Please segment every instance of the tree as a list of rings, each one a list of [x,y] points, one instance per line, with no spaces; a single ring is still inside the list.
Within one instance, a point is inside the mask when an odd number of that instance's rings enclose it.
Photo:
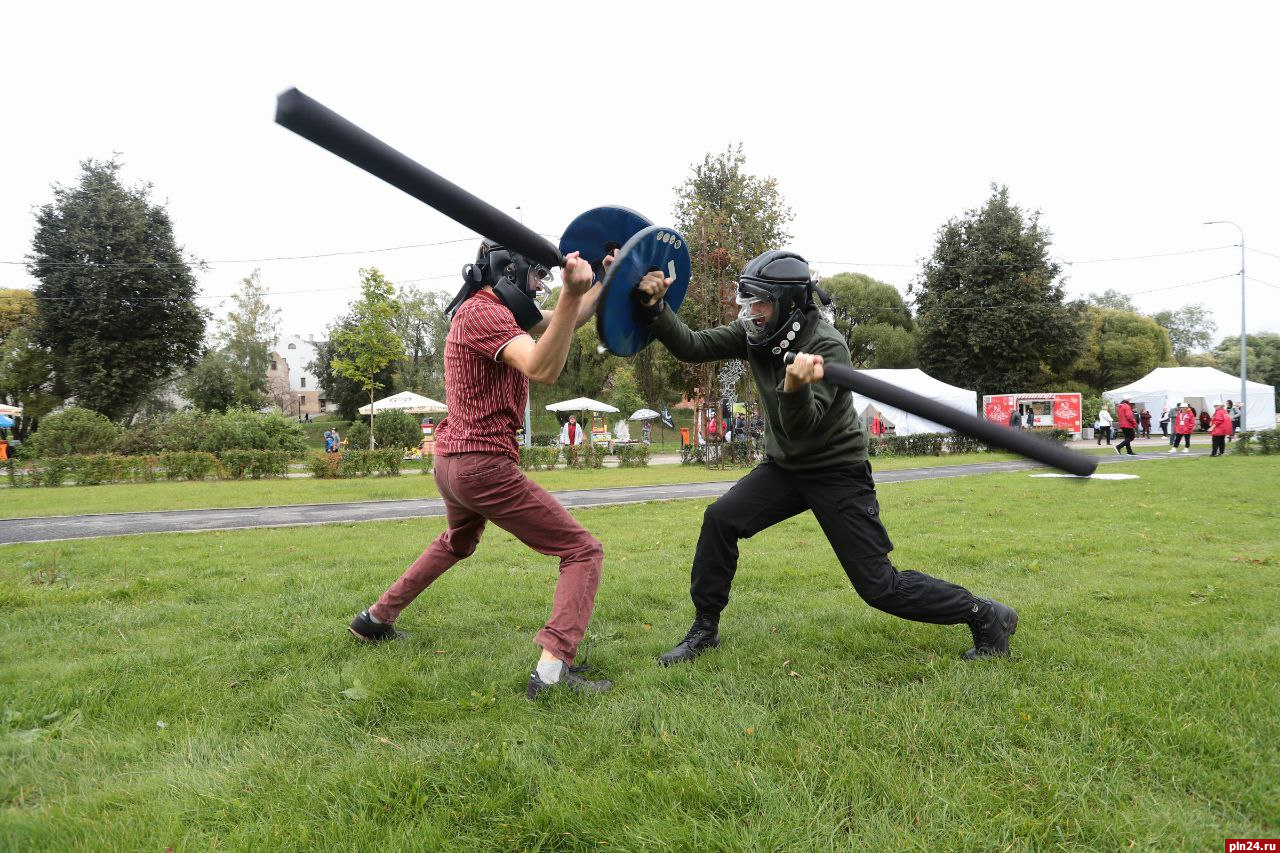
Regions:
[[[617,366],[612,372],[606,385],[605,392],[606,402],[619,409],[619,416],[624,419],[647,404],[640,393],[633,368],[630,364],[624,363]]]
[[[1101,294],[1092,293],[1084,300],[1087,304],[1102,308],[1118,310],[1136,314],[1138,311],[1130,296],[1119,292],[1113,289],[1108,289]]]
[[[1280,392],[1280,333],[1263,333],[1246,335],[1246,358],[1247,380],[1272,385]],[[1240,346],[1238,337],[1225,339],[1213,351],[1215,365],[1223,371],[1235,376],[1240,376]]]
[[[119,182],[119,162],[86,160],[77,186],[53,185],[54,201],[40,208],[28,269],[40,282],[34,291],[40,309],[34,343],[49,350],[54,369],[52,393],[117,420],[129,419],[149,393],[179,370],[192,366],[200,354],[207,313],[195,305],[197,283],[189,263],[174,239],[172,224],[165,207],[149,203],[149,184],[128,189]]]
[[[38,319],[38,307],[33,292],[21,289],[0,289],[0,401],[12,406],[23,405],[23,415],[14,417],[13,435],[23,442],[39,423],[39,419],[54,409],[60,401],[52,394],[53,366],[48,350],[34,342],[34,332]]]
[[[402,342],[395,332],[394,321],[398,308],[392,285],[375,267],[360,270],[362,281],[362,295],[352,308],[352,324],[339,329],[330,337],[335,349],[331,364],[334,373],[358,383],[367,394],[371,407],[377,390],[386,387],[379,375],[403,354]],[[374,412],[370,412],[370,451],[374,446]]]
[[[1151,315],[1154,320],[1168,331],[1174,356],[1180,364],[1186,365],[1192,354],[1207,351],[1211,345],[1217,327],[1207,306],[1203,304],[1188,304],[1175,311],[1161,311]]]
[[[983,206],[947,223],[938,231],[936,247],[910,291],[915,295],[921,368],[944,381],[976,390],[978,394],[1040,390],[1048,385],[1052,376],[1072,364],[1079,352],[1079,312],[1064,304],[1064,291],[1058,279],[1061,267],[1049,259],[1050,234],[1039,225],[1039,212],[1026,215],[1009,201],[1007,188],[993,185],[991,195]]]
[[[740,143],[716,155],[708,154],[692,168],[692,174],[676,189],[675,220],[688,242],[692,261],[692,278],[680,313],[690,328],[706,328],[734,320],[737,311],[734,300],[737,278],[747,262],[764,251],[781,247],[790,237],[787,229],[794,216],[778,190],[776,179],[749,175]],[[711,387],[720,367],[716,364],[687,367],[684,372],[685,386]]]
[[[1083,327],[1084,333],[1081,355],[1069,371],[1075,381],[1098,393],[1139,379],[1157,367],[1173,365],[1172,350],[1167,331],[1153,319],[1133,312],[1090,306],[1084,309]]]
[[[361,383],[337,373],[332,365],[337,352],[335,339],[344,331],[354,327],[354,315],[347,313],[328,328],[328,340],[317,343],[315,360],[305,366],[316,378],[317,385],[325,390],[326,399],[335,406],[338,415],[342,420],[354,421],[358,416],[358,409],[368,402],[366,392]],[[378,372],[376,380],[380,387],[395,387],[397,362],[392,362]],[[285,383],[280,381],[271,390],[274,399],[286,402],[297,399]]]
[[[184,376],[179,384],[180,391],[199,411],[222,412],[241,405],[259,408],[261,396],[247,400],[244,396],[245,377],[228,352],[222,349],[214,349],[207,352],[203,358]]]
[[[255,269],[250,275],[242,280],[240,291],[231,297],[234,307],[222,321],[219,340],[231,362],[237,368],[239,404],[252,408],[260,408],[266,391],[267,368],[271,361],[270,351],[273,343],[278,337],[280,311],[271,307],[266,300],[266,289],[261,282],[259,270]]]
[[[860,273],[842,273],[822,280],[822,287],[832,298],[831,310],[833,323],[849,344],[853,366],[857,368],[894,368],[915,367],[917,360],[913,321],[909,310],[897,288]]]
[[[444,371],[444,346],[450,323],[444,312],[451,298],[448,294],[435,291],[422,291],[411,285],[398,290],[396,300],[399,307],[394,320],[395,331],[402,341],[404,357],[396,363],[394,384],[397,388],[417,391],[427,396],[443,400],[445,394]]]

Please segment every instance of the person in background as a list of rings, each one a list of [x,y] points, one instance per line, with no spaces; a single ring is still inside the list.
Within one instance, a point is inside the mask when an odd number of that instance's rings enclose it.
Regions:
[[[642,438],[643,444],[648,445],[651,443],[651,424],[649,420],[642,421]]]
[[[1185,442],[1185,446],[1182,452],[1188,453],[1190,448],[1190,439],[1195,427],[1196,419],[1194,409],[1180,402],[1177,407],[1174,419],[1174,441],[1169,453],[1178,453],[1178,446],[1180,442]]]
[[[1225,455],[1225,445],[1227,437],[1231,435],[1233,427],[1231,418],[1222,403],[1217,403],[1211,421],[1211,440],[1212,448],[1211,457]]]
[[[1136,455],[1132,449],[1131,445],[1136,435],[1137,424],[1130,401],[1126,398],[1118,404],[1116,422],[1124,438],[1115,447],[1116,454],[1123,455],[1127,451],[1128,455]]]
[[[324,449],[326,453],[332,453],[335,448],[335,444],[332,430],[325,430],[323,435],[324,443]]]
[[[1035,424],[1035,417],[1034,408],[1030,405],[1027,404],[1023,421],[1023,425],[1024,429],[1029,431],[1033,429]]]
[[[1228,413],[1232,420],[1233,428],[1233,432],[1241,429],[1242,410],[1239,406],[1228,400],[1226,406]],[[1228,436],[1228,441],[1232,440],[1232,436]]]
[[[1011,412],[1009,426],[1012,429],[1017,430],[1021,429],[1022,423],[1021,411],[1016,409]]]
[[[1148,439],[1151,437],[1151,427],[1152,419],[1150,411],[1144,407],[1141,412],[1139,418],[1141,426],[1142,437]]]
[[[1105,405],[1100,408],[1097,422],[1099,426],[1097,445],[1101,445],[1103,437],[1109,446],[1111,444],[1112,419],[1110,414]]]
[[[1160,416],[1159,425],[1163,435],[1169,438],[1169,427],[1170,419],[1168,406],[1166,405],[1162,407],[1162,411]]]
[[[582,427],[576,422],[576,416],[571,415],[567,423],[562,428],[560,435],[560,444],[564,446],[582,445],[584,440]]]
[[[1209,432],[1211,425],[1211,416],[1207,409],[1199,414],[1199,427],[1200,431]]]

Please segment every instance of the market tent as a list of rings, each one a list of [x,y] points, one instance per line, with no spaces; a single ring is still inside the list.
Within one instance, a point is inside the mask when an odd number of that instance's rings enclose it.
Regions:
[[[11,416],[21,416],[23,413],[23,406],[16,406],[0,403],[0,414]]]
[[[1166,405],[1171,413],[1178,402],[1186,402],[1198,411],[1212,410],[1214,404],[1231,400],[1238,405],[1241,387],[1240,378],[1211,367],[1171,367],[1157,368],[1142,378],[1125,386],[1104,392],[1104,397],[1113,404],[1127,398],[1135,405],[1142,404],[1156,416]],[[1255,430],[1276,428],[1275,390],[1273,386],[1250,381],[1247,385],[1247,410],[1244,414],[1241,428]]]
[[[394,410],[399,410],[417,414],[447,412],[445,404],[409,391],[404,391],[372,403],[372,413]],[[366,405],[358,409],[359,414],[368,416],[371,412],[370,405]]]
[[[918,369],[866,369],[857,372],[935,400],[949,407],[972,416],[977,414],[977,397],[975,391],[955,387],[934,378]],[[869,423],[874,414],[879,413],[883,422],[894,427],[896,435],[949,432],[947,428],[918,416],[876,400],[854,393],[853,400],[858,417]]]
[[[628,417],[628,420],[636,421],[651,420],[658,419],[661,417],[659,413],[653,410],[645,408],[641,408]]]
[[[556,412],[574,412],[587,411],[609,413],[615,413],[620,412],[618,408],[590,398],[581,397],[547,405],[545,410]]]

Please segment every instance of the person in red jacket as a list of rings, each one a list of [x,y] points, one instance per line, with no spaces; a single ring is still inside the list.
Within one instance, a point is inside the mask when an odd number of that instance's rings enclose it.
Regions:
[[[1118,455],[1123,455],[1126,450],[1129,455],[1136,455],[1132,449],[1131,444],[1135,437],[1137,424],[1131,403],[1128,399],[1123,399],[1117,407],[1117,424],[1123,435],[1123,440],[1116,445],[1115,449]]]
[[[1169,452],[1176,454],[1179,442],[1185,441],[1184,453],[1189,452],[1191,435],[1195,428],[1196,418],[1194,410],[1179,402],[1175,416],[1174,443]]]
[[[1211,435],[1212,449],[1211,456],[1219,456],[1225,454],[1226,437],[1231,435],[1233,431],[1232,419],[1222,403],[1217,403],[1211,421]]]

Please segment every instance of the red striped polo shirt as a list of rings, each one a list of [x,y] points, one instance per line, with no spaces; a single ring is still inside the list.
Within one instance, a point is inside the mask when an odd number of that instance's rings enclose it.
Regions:
[[[497,360],[502,348],[516,338],[527,333],[515,322],[512,312],[491,292],[480,289],[455,311],[445,343],[445,379],[448,414],[436,430],[435,452],[447,456],[470,452],[501,452],[519,461],[516,434],[523,422],[529,380],[516,369]]]

